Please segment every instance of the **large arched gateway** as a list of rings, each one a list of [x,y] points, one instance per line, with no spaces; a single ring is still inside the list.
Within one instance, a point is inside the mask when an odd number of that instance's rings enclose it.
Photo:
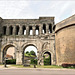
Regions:
[[[55,26],[54,28],[54,17],[41,17],[38,19],[4,19],[0,18],[0,40],[1,38],[0,45],[0,63],[3,63],[4,59],[4,57],[6,54],[7,49],[11,47],[14,47],[15,48],[15,52],[14,55],[15,53],[16,64],[23,64],[23,56],[24,50],[27,46],[32,45],[36,47],[37,49],[37,53],[38,65],[44,65],[43,55],[45,51],[46,51],[51,53],[51,65],[54,65],[55,63],[55,43],[54,38],[55,40],[54,30]],[[11,52],[13,51],[12,49]]]
[[[16,59],[16,55],[17,49],[18,48],[17,45],[10,43],[6,43],[2,46],[1,51],[1,62],[4,63],[5,56],[7,58]]]
[[[37,46],[36,46],[33,44],[26,44],[28,45],[25,44],[23,48],[22,57],[22,62],[24,65],[24,60],[25,54],[24,56],[25,50],[26,48],[30,46],[35,47],[37,49],[37,53],[38,51]],[[37,55],[38,58],[38,53]],[[31,48],[31,50],[32,50],[32,49]]]

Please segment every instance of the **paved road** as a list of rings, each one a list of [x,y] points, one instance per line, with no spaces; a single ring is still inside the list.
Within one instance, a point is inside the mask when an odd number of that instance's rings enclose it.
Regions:
[[[0,75],[75,75],[75,70],[74,69],[72,70],[68,69],[70,70],[64,69],[0,69]]]

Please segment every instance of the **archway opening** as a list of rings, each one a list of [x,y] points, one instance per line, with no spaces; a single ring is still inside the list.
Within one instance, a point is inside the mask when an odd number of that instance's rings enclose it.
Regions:
[[[43,24],[43,34],[47,33],[46,32],[46,24]]]
[[[13,27],[11,25],[9,28],[9,35],[12,35],[13,33]]]
[[[20,34],[19,33],[19,26],[16,26],[16,35]]]
[[[7,45],[3,50],[3,65],[6,58],[6,64],[16,64],[16,50],[14,46],[12,45]]]
[[[26,27],[24,26],[21,28],[23,29],[22,34],[25,35],[26,35]]]
[[[6,28],[8,27],[4,26],[3,29],[3,35],[6,35]]]
[[[49,52],[45,52],[43,58],[44,56],[44,65],[51,65],[51,53]]]
[[[32,26],[29,26],[29,35],[33,35],[33,33]]]
[[[33,45],[28,45],[24,48],[23,55],[23,65],[27,65],[25,66],[36,64],[37,66],[37,48]],[[28,61],[29,61],[29,62],[28,63]]]
[[[36,35],[39,35],[39,26],[36,26]]]
[[[52,33],[52,24],[49,24],[49,33]]]

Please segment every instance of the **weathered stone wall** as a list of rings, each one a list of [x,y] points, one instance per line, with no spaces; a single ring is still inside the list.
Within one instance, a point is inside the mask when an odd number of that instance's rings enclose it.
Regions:
[[[74,64],[75,64],[75,15],[74,15],[69,18],[57,24],[56,25],[56,29],[55,38],[56,52],[56,63],[57,65],[61,65],[65,63]],[[70,24],[69,25],[69,23],[70,23]],[[61,27],[60,28],[60,26],[61,26]]]
[[[61,65],[63,63],[73,63],[71,64],[75,63],[75,26],[70,26],[72,27],[68,27],[61,30],[56,34],[56,39],[55,37],[56,43],[56,49],[57,61],[57,65]]]
[[[2,34],[1,38],[1,42],[0,45],[1,43],[0,51],[1,55],[0,53],[0,63],[3,63],[4,59],[5,51],[10,47],[15,47],[16,51],[15,50],[16,54],[16,64],[23,64],[24,57],[23,54],[25,53],[23,53],[26,47],[30,45],[32,45],[36,47],[37,49],[38,64],[39,66],[39,61],[41,65],[45,64],[43,62],[43,56],[44,52],[48,51],[49,52],[51,53],[51,57],[52,61],[51,63],[52,65],[55,64],[55,49],[54,51],[55,39],[54,41],[55,37],[53,28],[54,26],[54,17],[41,17],[38,19],[3,19],[2,23],[1,24],[2,28],[1,26],[2,31],[1,29],[2,33],[0,34]],[[30,33],[29,27],[31,26],[33,31],[32,35],[28,34]],[[26,30],[26,35],[23,34],[24,30]],[[35,34],[36,30],[38,30],[38,35]],[[18,31],[16,27],[18,26]],[[44,27],[42,26],[45,25]],[[44,29],[44,34],[43,32]]]

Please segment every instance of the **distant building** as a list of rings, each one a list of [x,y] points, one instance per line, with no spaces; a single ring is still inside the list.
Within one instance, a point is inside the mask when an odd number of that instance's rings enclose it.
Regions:
[[[13,56],[6,54],[6,58],[9,59],[13,59]]]

